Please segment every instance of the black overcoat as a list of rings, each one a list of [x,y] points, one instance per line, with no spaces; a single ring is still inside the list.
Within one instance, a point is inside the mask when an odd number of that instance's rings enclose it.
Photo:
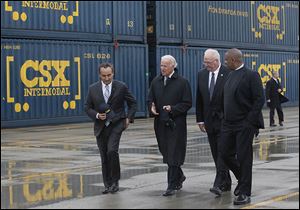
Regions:
[[[183,165],[185,159],[187,139],[187,126],[186,121],[187,111],[191,108],[192,104],[192,99],[191,88],[189,82],[184,78],[178,75],[177,70],[175,72],[172,77],[168,79],[166,86],[164,86],[164,77],[160,75],[153,79],[150,88],[148,97],[148,101],[149,109],[151,109],[151,103],[154,102],[156,109],[160,114],[159,116],[155,116],[154,123],[154,128],[160,152],[163,156],[163,162],[169,165],[174,166],[178,166]],[[165,121],[162,117],[163,108],[166,105],[171,105],[171,114],[168,115],[175,123],[175,128],[166,125]]]
[[[280,83],[278,84],[272,77],[266,84],[266,91],[265,89],[266,100],[271,100],[271,102],[267,104],[269,107],[274,108],[280,105],[280,92],[279,94],[278,89],[282,89]]]

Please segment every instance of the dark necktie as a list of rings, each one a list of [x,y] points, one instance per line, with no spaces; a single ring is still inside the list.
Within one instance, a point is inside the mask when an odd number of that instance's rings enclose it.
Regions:
[[[212,75],[209,88],[210,97],[210,101],[212,99],[213,91],[214,91],[215,81],[214,73],[212,73]]]

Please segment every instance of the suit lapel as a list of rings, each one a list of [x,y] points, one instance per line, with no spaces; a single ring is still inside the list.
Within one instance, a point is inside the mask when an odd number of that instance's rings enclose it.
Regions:
[[[107,103],[109,103],[113,98],[116,91],[116,84],[113,80],[112,85],[112,87],[110,96]]]
[[[209,71],[205,69],[204,71],[206,71],[205,74],[203,82],[204,86],[205,93],[206,93],[205,97],[208,98],[209,101],[209,94],[210,96],[209,91],[208,85],[209,83]]]
[[[101,99],[101,101],[106,101],[104,99],[102,87],[102,82],[101,81],[98,83],[97,94],[98,92]]]
[[[246,75],[246,70],[244,66],[242,69],[236,71],[242,71],[239,76],[238,78],[238,82],[236,86],[233,87],[234,90],[235,88],[235,92],[241,84],[241,82]]]
[[[220,87],[223,82],[224,76],[224,70],[222,66],[220,67],[220,71],[219,71],[216,83],[213,94],[213,99],[214,97],[214,96],[218,91]]]

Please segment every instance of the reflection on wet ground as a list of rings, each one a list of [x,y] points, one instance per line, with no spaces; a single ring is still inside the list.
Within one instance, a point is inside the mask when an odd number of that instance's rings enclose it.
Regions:
[[[103,188],[100,164],[100,158],[96,142],[93,136],[91,123],[69,125],[8,129],[1,129],[1,208],[28,208],[52,203],[73,198],[81,198],[96,195],[100,195]],[[158,150],[152,127],[152,119],[139,119],[130,129],[123,134],[119,150],[121,162],[122,181],[138,175],[166,171],[167,166],[162,163],[162,158]],[[299,121],[297,118],[293,121],[286,123],[284,127],[268,128],[262,131],[258,138],[254,139],[253,153],[254,161],[274,161],[289,158],[291,153],[299,153]],[[199,132],[197,125],[194,124],[195,118],[191,115],[188,120],[188,143],[184,169],[204,169],[215,170],[207,138],[205,134]],[[121,191],[127,189],[121,187]],[[291,111],[291,115],[296,114]]]

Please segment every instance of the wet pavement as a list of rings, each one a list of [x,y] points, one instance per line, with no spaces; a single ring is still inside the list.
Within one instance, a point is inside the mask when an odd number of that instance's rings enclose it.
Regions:
[[[182,189],[170,198],[161,196],[167,186],[166,179],[166,165],[162,163],[162,158],[158,150],[153,128],[153,119],[138,119],[123,133],[120,145],[121,175],[120,186],[120,192],[114,194],[102,195],[103,186],[100,163],[100,157],[93,133],[92,123],[88,123],[9,129],[1,129],[1,209],[24,208],[85,208],[179,208],[260,208],[299,209],[299,107],[284,108],[285,122],[283,127],[279,126],[270,128],[268,124],[268,110],[264,110],[266,129],[261,130],[259,137],[253,141],[253,154],[254,160],[251,204],[243,206],[236,206],[232,204],[234,198],[233,191],[237,183],[233,177],[232,191],[225,193],[220,197],[216,197],[209,192],[215,175],[214,165],[206,135],[200,132],[192,115],[188,117],[188,143],[186,159],[183,169],[187,178]]]

